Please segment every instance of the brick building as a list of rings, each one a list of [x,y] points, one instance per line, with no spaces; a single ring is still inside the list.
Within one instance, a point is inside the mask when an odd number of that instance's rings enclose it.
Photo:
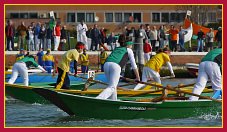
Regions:
[[[182,25],[188,9],[190,9],[188,5],[5,5],[5,20],[12,19],[17,27],[23,20],[27,26],[32,22],[39,22],[44,23],[49,21],[49,12],[54,10],[55,17],[62,22],[60,23],[66,26],[70,29],[75,29],[75,27],[81,20],[85,20],[85,23],[91,28],[95,23],[99,25],[99,27],[103,27],[111,31],[116,32],[121,32],[126,25],[130,27],[133,26],[137,28],[140,24],[163,25],[163,24],[172,25]],[[201,5],[196,9],[192,9],[192,13],[197,17],[195,22],[200,23],[214,23],[221,22],[222,18],[222,5]],[[198,13],[194,13],[203,9],[200,7],[203,7],[204,11]]]

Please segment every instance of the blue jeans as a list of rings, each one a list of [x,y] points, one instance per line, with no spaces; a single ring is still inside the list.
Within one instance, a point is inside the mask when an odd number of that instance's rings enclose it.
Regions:
[[[179,39],[180,50],[183,51],[185,51],[184,44],[184,39]]]
[[[104,72],[104,64],[101,64],[101,72]]]
[[[200,48],[202,53],[203,51],[203,39],[198,39],[198,43],[197,52],[199,52]]]
[[[88,71],[88,66],[81,65],[82,74],[83,73],[87,73]]]

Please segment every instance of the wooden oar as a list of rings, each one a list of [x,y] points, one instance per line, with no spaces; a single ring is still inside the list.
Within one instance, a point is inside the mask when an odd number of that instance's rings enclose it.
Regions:
[[[94,83],[99,83],[104,85],[108,85],[108,84],[98,80],[89,79],[89,80],[85,77],[79,76],[74,76],[77,77],[84,79],[87,79],[89,81],[96,82]],[[117,89],[126,91],[130,91],[130,89],[125,88],[121,87],[118,87],[117,85]]]
[[[145,82],[140,81],[136,81],[139,83],[148,85],[152,86],[156,86],[156,87],[169,90],[174,91],[179,93],[183,93],[188,94],[194,96],[196,96],[203,99],[207,99],[218,102],[223,102],[220,100],[214,99],[210,97],[203,96],[196,94],[180,90],[174,88],[179,88],[193,85],[195,84],[190,84],[186,85],[178,86],[172,88],[170,87],[165,87],[158,85]],[[136,82],[134,80],[127,78],[123,78],[129,81],[131,81]]]

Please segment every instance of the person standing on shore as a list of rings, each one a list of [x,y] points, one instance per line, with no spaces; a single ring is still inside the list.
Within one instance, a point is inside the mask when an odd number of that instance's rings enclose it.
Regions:
[[[102,72],[104,72],[104,64],[108,56],[107,52],[105,51],[103,47],[100,47],[101,54],[100,57],[101,71]]]

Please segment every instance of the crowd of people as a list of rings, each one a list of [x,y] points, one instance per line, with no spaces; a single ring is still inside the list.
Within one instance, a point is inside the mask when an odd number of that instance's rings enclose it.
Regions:
[[[23,21],[17,28],[15,28],[12,20],[8,20],[5,28],[6,40],[6,51],[12,51],[19,50],[23,48],[29,51],[37,51],[42,48],[45,50],[49,49],[54,51],[69,50],[70,48],[69,38],[70,34],[67,30],[65,25],[61,25],[61,21],[56,21],[53,17],[49,22],[45,23],[36,22],[32,22],[27,27]],[[124,29],[124,34],[133,38],[132,42],[136,42],[137,38],[143,38],[145,43],[146,38],[152,47],[152,51],[156,51],[160,48],[169,47],[171,51],[178,51],[182,52],[191,50],[190,49],[186,49],[184,40],[187,33],[181,25],[177,29],[173,24],[168,27],[166,25],[162,25],[158,28],[149,24],[141,24],[137,30],[134,26],[130,28],[126,26]],[[112,50],[117,46],[118,40],[116,36],[120,35],[111,31],[108,36],[107,31],[108,30],[103,27],[98,28],[98,25],[96,24],[89,28],[83,20],[76,26],[77,42],[84,42],[86,50],[97,51],[100,45],[106,45],[110,47],[109,49]],[[205,34],[201,28],[197,35],[197,52],[209,51],[213,49],[215,40],[218,44],[218,47],[221,48],[222,42],[222,28],[219,26],[218,31],[214,36],[214,31],[211,27],[209,32]],[[17,42],[17,46],[14,45],[16,36],[18,38]],[[90,38],[92,42],[88,42],[88,38]],[[68,46],[65,45],[68,44]],[[53,45],[53,47],[50,46]]]

